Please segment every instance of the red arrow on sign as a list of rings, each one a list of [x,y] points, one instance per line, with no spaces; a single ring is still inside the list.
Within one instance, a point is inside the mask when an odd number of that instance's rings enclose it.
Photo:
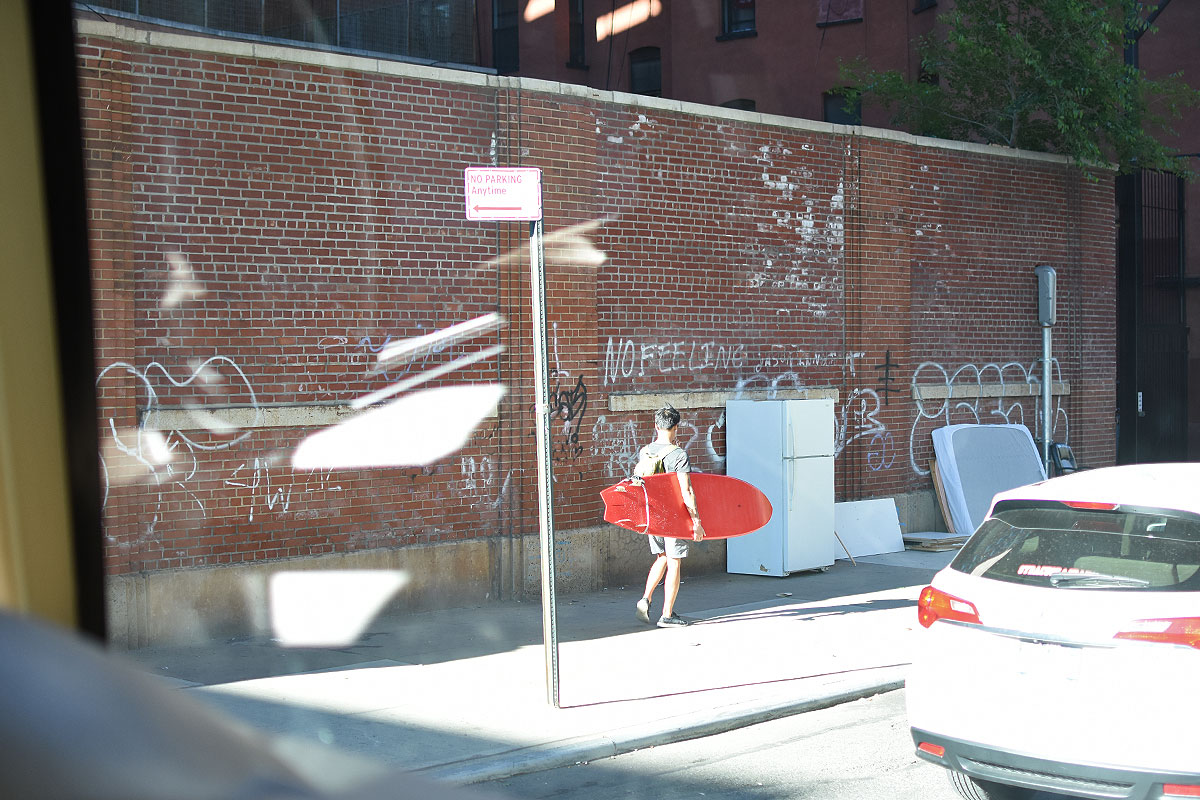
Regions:
[[[541,187],[540,170],[536,168],[479,168],[469,167],[464,170],[465,209],[468,219],[495,221],[504,220],[536,220],[542,217]]]

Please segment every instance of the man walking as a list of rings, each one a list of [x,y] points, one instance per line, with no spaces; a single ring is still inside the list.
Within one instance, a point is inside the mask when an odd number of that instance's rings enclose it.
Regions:
[[[677,475],[683,499],[692,519],[693,533],[692,539],[699,543],[704,537],[704,531],[696,507],[694,494],[689,475],[690,467],[687,453],[676,444],[677,429],[680,419],[680,413],[668,404],[655,413],[656,441],[642,448],[634,474],[639,477],[662,472],[673,472]],[[689,543],[686,539],[661,537],[648,533],[651,552],[656,558],[649,571],[643,597],[636,605],[637,619],[649,624],[653,593],[660,581],[664,581],[664,602],[661,616],[657,623],[658,627],[671,627],[686,626],[689,622],[673,612],[681,580],[681,560],[688,555]]]

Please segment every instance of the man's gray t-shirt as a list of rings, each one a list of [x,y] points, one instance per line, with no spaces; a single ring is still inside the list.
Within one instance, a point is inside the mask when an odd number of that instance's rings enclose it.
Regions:
[[[653,459],[657,458],[668,449],[674,448],[663,457],[663,472],[679,472],[686,473],[690,472],[690,464],[687,454],[682,448],[672,444],[664,444],[655,442],[643,447],[640,454],[641,459]]]
[[[655,459],[661,456],[664,472],[677,472],[688,473],[690,469],[689,459],[685,451],[676,445],[655,442],[643,447],[640,453],[640,460]],[[650,550],[653,555],[664,555],[674,559],[681,559],[688,556],[690,542],[684,538],[672,537],[668,539],[651,533],[649,536]]]

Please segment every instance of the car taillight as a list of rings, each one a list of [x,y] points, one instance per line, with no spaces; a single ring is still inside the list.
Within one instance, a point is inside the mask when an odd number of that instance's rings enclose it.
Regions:
[[[1163,797],[1200,797],[1200,786],[1196,785],[1164,784]]]
[[[970,602],[948,594],[931,586],[926,586],[921,592],[918,602],[918,620],[922,626],[928,628],[936,621],[940,619],[952,620],[979,624],[981,622],[976,607]]]
[[[944,757],[945,753],[945,747],[935,744],[927,742],[921,742],[917,749],[938,758]]]
[[[1082,510],[1091,510],[1114,511],[1120,508],[1119,504],[1104,502],[1080,501],[1062,501],[1063,505],[1073,509]]]
[[[1114,638],[1129,640],[1182,645],[1200,649],[1200,618],[1163,618],[1138,620],[1126,629],[1117,633]]]

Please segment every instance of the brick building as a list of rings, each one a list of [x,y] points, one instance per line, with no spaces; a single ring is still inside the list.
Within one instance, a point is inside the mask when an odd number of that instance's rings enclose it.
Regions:
[[[1115,237],[1112,178],[1089,183],[1061,158],[552,83],[85,20],[78,33],[89,191],[106,502],[106,560],[113,639],[127,645],[259,630],[270,575],[286,569],[381,567],[403,569],[410,580],[395,601],[412,607],[526,597],[538,591],[527,226],[464,219],[463,168],[481,165],[534,166],[544,171],[556,523],[563,590],[622,584],[645,574],[644,540],[600,524],[599,490],[627,473],[637,446],[651,436],[650,411],[666,399],[684,412],[683,442],[698,469],[721,472],[725,453],[723,403],[730,397],[830,396],[836,398],[838,500],[893,496],[912,531],[939,525],[928,472],[931,428],[953,422],[1023,421],[1035,432],[1039,345],[1033,265],[1056,265],[1060,288],[1054,433],[1092,466],[1115,461]],[[433,368],[477,346],[504,344],[504,355],[458,371],[439,382],[500,381],[509,393],[460,451],[425,467],[315,472],[291,468],[289,454],[304,436],[341,418],[352,400],[405,376],[371,369],[380,347],[491,312],[504,315],[506,327],[414,366]],[[723,570],[723,546],[710,542],[690,563],[692,570]]]
[[[494,35],[481,37],[480,64],[511,74],[809,119],[887,127],[888,117],[881,109],[868,106],[858,115],[847,115],[837,94],[839,61],[863,57],[877,70],[897,70],[911,79],[920,77],[919,37],[940,32],[937,15],[953,7],[953,0],[812,0],[793,3],[717,0],[672,3],[642,0],[613,4],[566,0],[519,3],[514,0],[479,0],[481,27]],[[1123,462],[1200,459],[1200,357],[1195,338],[1200,330],[1200,305],[1194,295],[1200,276],[1200,185],[1150,173],[1122,180],[1118,193],[1123,244],[1120,256],[1122,289],[1119,410],[1124,410],[1118,455]],[[1156,29],[1143,35],[1126,56],[1154,78],[1180,72],[1192,86],[1200,86],[1200,50],[1195,45],[1195,31],[1200,30],[1200,4],[1181,0],[1143,3]],[[1200,172],[1200,107],[1187,111],[1170,143]]]

